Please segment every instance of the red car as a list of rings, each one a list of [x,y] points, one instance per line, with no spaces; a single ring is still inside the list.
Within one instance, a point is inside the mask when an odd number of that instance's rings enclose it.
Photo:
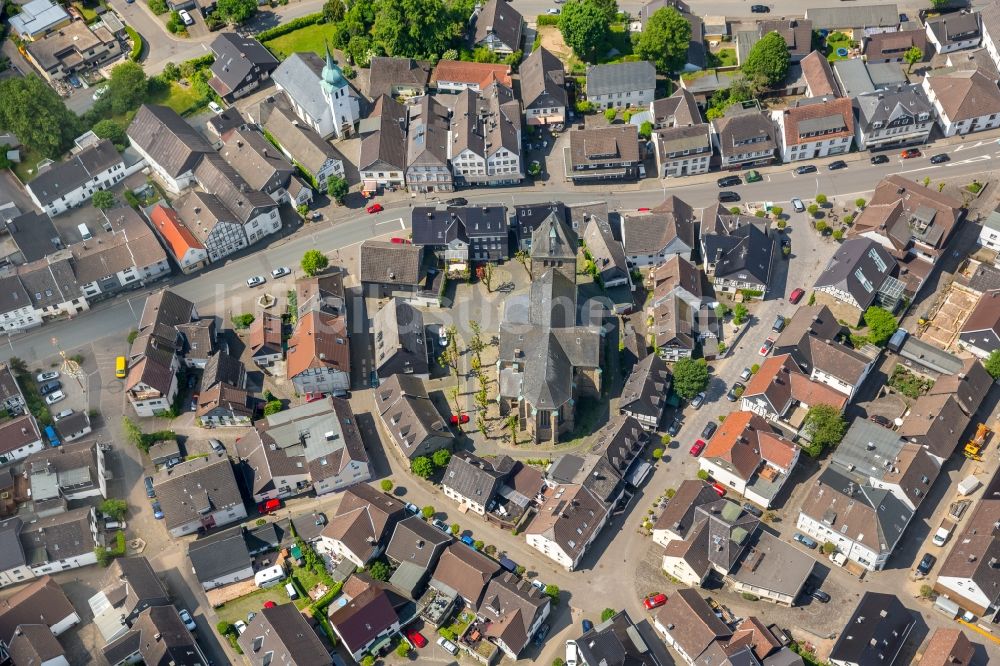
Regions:
[[[717,482],[712,485],[713,490],[721,497],[725,496],[726,492],[725,488],[721,484]]]
[[[411,244],[411,241],[405,238],[393,237],[392,239],[391,237],[391,242],[395,244]]]
[[[706,446],[706,442],[702,439],[698,439],[692,446],[690,450],[690,455],[696,457],[700,455]]]
[[[266,515],[275,512],[281,507],[281,501],[278,499],[271,499],[258,505],[259,514]]]
[[[789,302],[793,304],[797,304],[801,300],[805,293],[803,289],[799,288],[795,288],[791,293],[789,297]]]
[[[468,423],[470,419],[468,414],[463,413],[460,417],[457,415],[451,415],[450,420],[452,425],[464,424]]]
[[[374,203],[369,206],[366,209],[369,214],[373,214],[384,211],[384,209],[382,205],[378,203]]]
[[[316,401],[321,400],[325,397],[325,394],[321,392],[307,392],[305,395],[305,401],[308,403]]]
[[[646,207],[642,208],[638,208],[637,211],[638,212],[644,213],[646,212],[650,212],[650,208]]]
[[[774,345],[775,340],[768,338],[763,344],[759,350],[760,356],[767,356],[770,352]]]
[[[667,602],[667,595],[660,593],[646,598],[643,601],[643,605],[648,611],[661,606]]]
[[[916,158],[921,156],[919,149],[914,148],[905,150],[901,153],[901,157],[904,159]]]
[[[427,644],[427,639],[415,629],[411,629],[406,632],[406,637],[415,648],[424,648]]]
[[[274,602],[269,600],[264,603],[263,608],[267,609],[276,607],[277,604]]]

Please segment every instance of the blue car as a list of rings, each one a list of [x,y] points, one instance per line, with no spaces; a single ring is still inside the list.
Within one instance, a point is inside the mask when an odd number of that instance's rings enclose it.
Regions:
[[[469,535],[466,535],[461,537],[461,541],[470,547],[474,547],[474,542],[473,538]]]
[[[593,628],[593,623],[587,619],[583,619],[582,622],[582,626],[583,630],[585,633],[591,631]]]
[[[152,507],[154,518],[158,520],[163,519],[164,515],[162,511],[161,506],[159,501],[155,501],[152,503]]]

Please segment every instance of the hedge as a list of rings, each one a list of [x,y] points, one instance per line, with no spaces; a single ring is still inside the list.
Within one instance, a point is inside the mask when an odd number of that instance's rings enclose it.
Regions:
[[[299,29],[305,27],[319,23],[323,21],[323,13],[320,12],[295,19],[289,22],[261,32],[257,33],[256,38],[261,43],[284,35]]]
[[[559,18],[561,17],[554,15],[544,14],[536,17],[536,27],[547,26],[557,26],[559,23]]]
[[[125,26],[126,33],[132,41],[132,46],[129,58],[133,62],[138,61],[143,49],[144,44],[141,35],[130,26]]]

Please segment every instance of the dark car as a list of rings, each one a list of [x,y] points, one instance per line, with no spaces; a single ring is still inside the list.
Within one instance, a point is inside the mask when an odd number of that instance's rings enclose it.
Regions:
[[[795,171],[796,174],[801,175],[809,173],[813,173],[817,171],[817,167],[814,165],[804,165],[796,168]]]
[[[445,202],[447,206],[466,206],[468,203],[467,199],[460,197],[456,197],[449,199]]]
[[[831,162],[828,166],[828,170],[837,170],[847,168],[847,163],[842,160],[838,160]]]
[[[732,176],[726,176],[718,179],[717,183],[720,188],[725,187],[730,187],[740,185],[742,184],[742,179],[738,176],[734,175]]]
[[[770,13],[770,8],[765,5],[751,5],[751,13]]]
[[[727,394],[727,399],[731,402],[736,402],[746,389],[745,385],[737,381],[731,388]]]
[[[739,194],[735,192],[731,191],[721,191],[718,195],[718,201],[723,203],[730,202],[737,202],[741,199]]]
[[[149,476],[144,478],[144,483],[148,499],[149,498],[155,498],[156,496],[154,487],[153,482],[153,478]]]
[[[764,512],[759,508],[749,502],[745,502],[742,506],[744,510],[758,518],[762,517]]]
[[[676,436],[681,428],[682,424],[681,420],[678,418],[674,418],[667,430],[668,434],[672,437]]]
[[[880,154],[873,156],[870,160],[871,164],[876,165],[887,163],[891,160],[887,155]]]
[[[546,623],[547,624],[542,624],[535,636],[534,640],[535,644],[539,646],[543,644],[550,630],[550,625]]]
[[[700,436],[704,439],[710,439],[717,429],[719,427],[715,421],[708,421],[702,431]]]
[[[880,415],[876,414],[870,416],[869,419],[871,422],[886,428],[891,428],[892,424],[889,419]]]
[[[786,322],[784,316],[778,315],[772,327],[772,330],[779,333],[785,328]]]
[[[930,159],[931,164],[939,164],[944,163],[950,161],[950,157],[946,154],[943,153],[934,155]]]
[[[40,395],[46,395],[62,388],[61,382],[57,380],[54,380],[41,385],[39,388]]]
[[[809,592],[809,596],[818,601],[822,603],[828,603],[831,599],[830,595],[824,591],[820,589],[816,589]]]
[[[936,557],[929,553],[925,553],[916,568],[918,572],[925,576],[929,574],[936,562]]]

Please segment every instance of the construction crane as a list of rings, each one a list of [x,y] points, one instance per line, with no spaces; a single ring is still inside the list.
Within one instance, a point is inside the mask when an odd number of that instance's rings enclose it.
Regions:
[[[978,427],[973,439],[966,443],[963,453],[966,458],[978,461],[982,461],[981,450],[985,447],[986,441],[991,431],[986,425],[981,423]]]

